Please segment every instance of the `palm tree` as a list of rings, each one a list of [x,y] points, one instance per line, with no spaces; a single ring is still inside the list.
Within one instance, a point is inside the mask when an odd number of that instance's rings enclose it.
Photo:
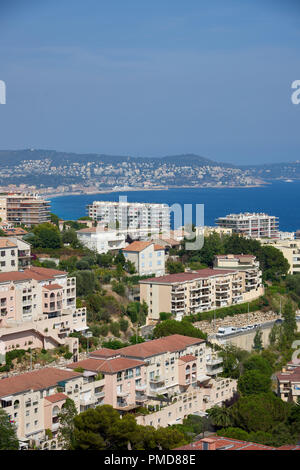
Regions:
[[[218,407],[220,406],[215,406],[207,410],[207,412],[211,420],[213,425],[220,428],[227,427],[231,426],[233,424],[232,421],[232,417],[230,409],[225,407],[226,406]]]

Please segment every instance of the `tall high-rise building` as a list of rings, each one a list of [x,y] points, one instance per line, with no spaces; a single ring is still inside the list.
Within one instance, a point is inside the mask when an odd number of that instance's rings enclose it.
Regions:
[[[216,224],[220,227],[224,228],[231,229],[233,233],[238,233],[250,238],[279,238],[279,231],[278,229],[279,221],[278,217],[268,215],[264,213],[241,213],[239,214],[229,214],[224,217],[220,217],[216,220]]]
[[[37,194],[33,193],[6,193],[0,195],[0,216],[3,223],[10,223],[16,225],[24,224],[28,226],[32,225],[36,225],[50,220],[50,201],[45,200]]]
[[[138,203],[118,201],[120,202],[102,201],[94,201],[93,204],[87,206],[89,216],[99,223],[117,226],[117,228],[124,230],[129,229],[144,229],[162,232],[170,230],[170,207],[166,204]]]

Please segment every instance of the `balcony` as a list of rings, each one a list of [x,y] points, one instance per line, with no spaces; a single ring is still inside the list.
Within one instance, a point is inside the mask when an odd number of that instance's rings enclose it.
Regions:
[[[163,383],[165,382],[165,378],[162,376],[154,376],[156,377],[150,377],[149,380],[151,383]]]
[[[139,385],[135,385],[135,390],[138,391],[142,391],[146,390],[146,384],[141,384]]]
[[[129,392],[123,391],[118,391],[117,390],[116,395],[120,397],[125,397],[129,395]]]
[[[207,370],[206,373],[208,376],[213,376],[217,374],[219,374],[223,372],[223,367],[218,367],[218,368]]]

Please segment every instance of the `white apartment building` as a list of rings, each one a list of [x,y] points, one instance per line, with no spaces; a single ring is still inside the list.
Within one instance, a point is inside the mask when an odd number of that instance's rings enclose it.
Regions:
[[[137,273],[141,276],[148,275],[163,276],[165,273],[165,248],[152,242],[142,241],[135,241],[122,250],[126,261],[131,261],[135,266]]]
[[[232,233],[238,233],[246,237],[253,238],[278,238],[279,234],[278,227],[279,221],[278,217],[268,215],[264,213],[241,213],[239,214],[230,214],[223,217],[219,217],[216,221],[216,223],[219,227],[232,229]]]
[[[112,250],[119,250],[125,248],[126,243],[125,240],[126,239],[125,235],[117,230],[106,229],[102,226],[86,228],[77,231],[77,236],[79,241],[85,246],[91,250],[95,251],[100,254],[105,253]]]
[[[23,240],[16,237],[0,237],[0,272],[18,271],[18,269],[23,269],[30,266],[31,260],[31,245]]]
[[[113,228],[120,228],[121,230],[134,229],[144,229],[151,233],[151,230],[161,232],[170,230],[170,210],[168,204],[135,203],[122,201],[118,202],[106,201],[94,201],[93,204],[87,206],[88,210],[88,215],[98,222],[103,223]]]

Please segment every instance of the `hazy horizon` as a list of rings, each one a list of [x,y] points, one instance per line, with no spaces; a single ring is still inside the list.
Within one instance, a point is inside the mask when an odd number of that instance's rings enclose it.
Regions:
[[[227,0],[191,0],[187,3],[179,0],[154,0],[147,2],[114,0],[110,2],[95,0],[54,0],[50,2],[2,0],[0,6],[0,80],[5,81],[7,92],[6,104],[0,106],[1,149],[17,150],[30,148],[79,153],[88,153],[151,158],[187,154],[199,155],[214,161],[239,165],[290,162],[300,160],[300,106],[291,103],[291,82],[300,79],[299,65],[300,51],[300,2],[291,0]]]

